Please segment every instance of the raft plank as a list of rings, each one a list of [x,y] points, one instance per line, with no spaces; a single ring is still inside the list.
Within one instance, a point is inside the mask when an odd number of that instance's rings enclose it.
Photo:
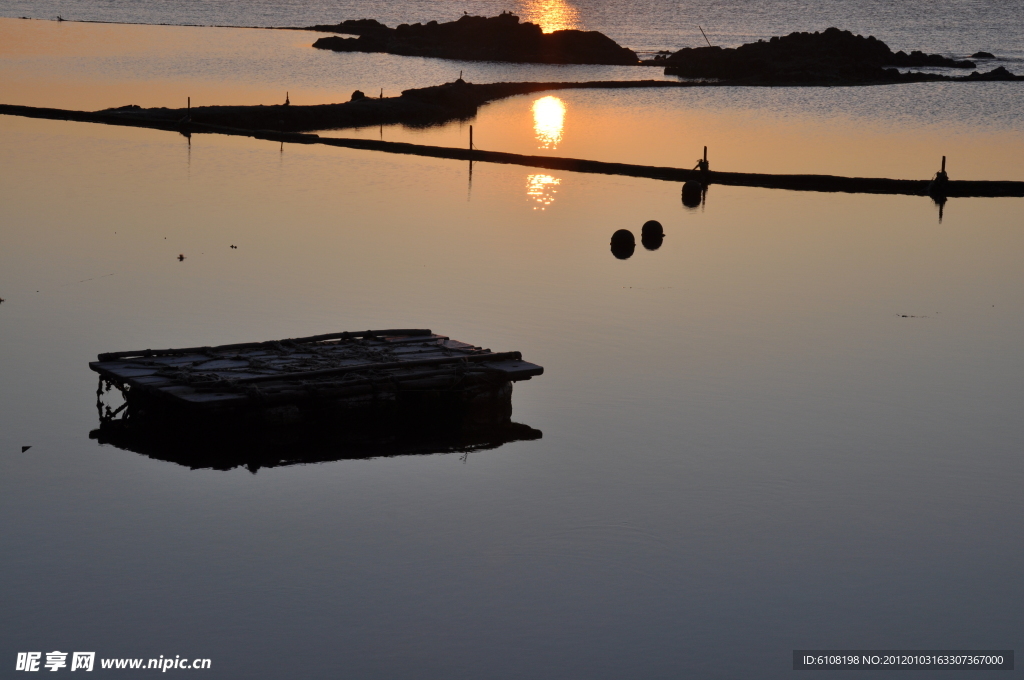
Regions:
[[[411,336],[339,333],[315,336],[309,342],[281,341],[182,349],[180,354],[172,350],[104,353],[99,356],[111,358],[90,363],[92,369],[118,385],[192,407],[206,409],[233,408],[254,402],[266,405],[320,399],[358,400],[374,394],[376,398],[405,389],[449,389],[493,381],[496,375],[503,381],[525,380],[542,373],[542,367],[523,361],[519,352],[496,353],[471,344],[417,330]]]

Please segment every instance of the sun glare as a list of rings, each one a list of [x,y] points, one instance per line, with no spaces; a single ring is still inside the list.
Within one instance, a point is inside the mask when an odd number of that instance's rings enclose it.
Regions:
[[[535,101],[532,106],[534,121],[534,130],[541,149],[555,149],[562,140],[566,105],[556,96],[545,96]]]
[[[525,20],[539,25],[544,33],[550,33],[558,30],[581,29],[578,9],[564,0],[524,0],[521,13]]]

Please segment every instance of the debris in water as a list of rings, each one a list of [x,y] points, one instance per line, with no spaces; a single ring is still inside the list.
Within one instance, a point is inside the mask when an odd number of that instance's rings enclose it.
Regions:
[[[30,445],[28,446],[23,446],[22,445],[21,450],[23,453],[33,447]]]

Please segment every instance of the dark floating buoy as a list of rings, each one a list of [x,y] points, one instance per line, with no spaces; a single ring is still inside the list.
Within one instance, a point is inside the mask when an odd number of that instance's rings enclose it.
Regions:
[[[700,206],[704,187],[700,182],[694,181],[689,181],[683,184],[682,191],[682,202],[684,206],[691,208],[695,208]]]
[[[631,231],[624,229],[619,229],[611,236],[611,245],[626,245],[635,246],[635,238]]]
[[[641,235],[641,242],[645,249],[652,251],[661,247],[664,239],[664,231],[661,223],[655,220],[649,220],[642,226]]]
[[[629,230],[621,229],[613,234],[611,240],[611,251],[614,256],[619,259],[627,259],[633,255],[636,244],[634,235]]]
[[[661,223],[655,220],[649,220],[643,224],[641,231],[642,238],[656,236],[660,237],[664,235],[664,231]]]
[[[641,242],[645,249],[649,251],[653,251],[659,249],[663,243],[664,238],[664,234],[643,234],[641,238]]]

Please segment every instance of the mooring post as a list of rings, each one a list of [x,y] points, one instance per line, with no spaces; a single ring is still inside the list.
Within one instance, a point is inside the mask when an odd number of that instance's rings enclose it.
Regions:
[[[383,88],[381,88],[379,98],[382,99],[383,97]]]
[[[473,148],[473,127],[471,124],[469,127],[469,148],[472,152]]]
[[[928,193],[933,199],[937,200],[945,201],[946,197],[948,181],[948,176],[946,172],[946,157],[942,155],[941,168],[930,183],[928,189]]]
[[[702,185],[706,186],[708,182],[709,165],[708,158],[707,146],[703,146],[703,159],[699,160],[697,164],[701,174],[701,181]]]

